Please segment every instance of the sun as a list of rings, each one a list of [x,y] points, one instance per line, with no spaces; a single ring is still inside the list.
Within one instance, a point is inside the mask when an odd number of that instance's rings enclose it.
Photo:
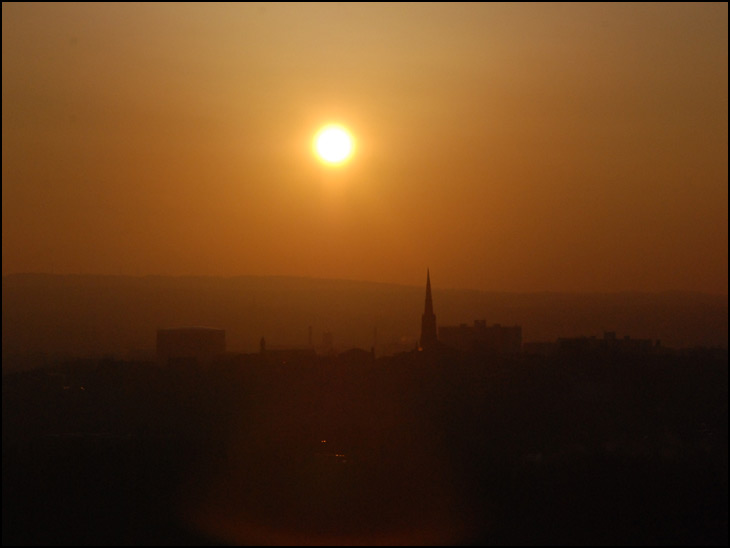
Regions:
[[[351,135],[345,127],[339,125],[331,124],[320,129],[315,136],[314,141],[314,150],[317,156],[325,163],[334,165],[346,162],[352,155],[354,151],[354,143]]]

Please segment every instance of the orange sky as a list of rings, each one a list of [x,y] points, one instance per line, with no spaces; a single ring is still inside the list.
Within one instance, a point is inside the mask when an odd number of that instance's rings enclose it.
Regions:
[[[389,4],[192,4],[2,4],[2,272],[235,275],[290,275],[422,284],[430,266],[435,286],[510,291],[555,291],[694,290],[728,294],[728,4]],[[325,167],[312,156],[311,137],[326,122],[346,124],[357,138],[357,155],[345,167]]]

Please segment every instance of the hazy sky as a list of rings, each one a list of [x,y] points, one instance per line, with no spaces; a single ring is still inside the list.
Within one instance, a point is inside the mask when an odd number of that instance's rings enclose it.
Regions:
[[[728,294],[728,4],[130,4],[2,4],[2,273],[22,272],[207,275],[290,275],[422,284],[429,266],[434,286],[513,291],[695,290]],[[355,157],[336,169],[319,163],[311,151],[312,135],[327,122],[346,124],[357,140]]]

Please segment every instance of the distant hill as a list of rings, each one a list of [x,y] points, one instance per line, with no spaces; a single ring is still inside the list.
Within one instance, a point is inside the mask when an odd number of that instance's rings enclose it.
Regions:
[[[286,277],[183,277],[153,276],[143,277],[76,275],[21,274],[2,276],[2,337],[3,371],[40,364],[64,356],[114,356],[118,358],[143,358],[153,355],[156,330],[161,327],[206,326],[225,328],[230,351],[256,352],[261,336],[272,346],[307,346],[311,325],[314,345],[321,343],[323,332],[331,332],[336,349],[376,347],[378,356],[413,347],[418,339],[425,288],[366,282]],[[523,341],[549,341],[561,336],[602,335],[603,331],[616,331],[619,336],[659,339],[668,347],[715,346],[728,347],[728,297],[685,292],[589,294],[534,293],[524,294],[441,289],[433,283],[434,308],[439,325],[451,325],[485,319],[488,324],[523,325]]]

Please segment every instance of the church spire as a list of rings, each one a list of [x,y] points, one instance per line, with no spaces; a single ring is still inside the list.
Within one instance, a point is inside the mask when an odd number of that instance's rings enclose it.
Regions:
[[[431,270],[427,269],[427,283],[426,287],[425,310],[425,314],[429,315],[433,315],[433,307],[431,291],[430,278],[430,271]]]
[[[434,344],[437,340],[436,318],[433,312],[433,307],[430,280],[430,270],[427,268],[427,278],[425,304],[425,309],[422,318],[422,322],[420,342],[420,347],[425,348]]]

